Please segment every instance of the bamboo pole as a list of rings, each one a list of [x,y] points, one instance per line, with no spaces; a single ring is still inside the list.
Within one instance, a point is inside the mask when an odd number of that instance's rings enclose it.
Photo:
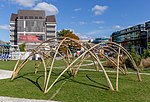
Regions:
[[[39,67],[41,64],[41,62],[37,63],[36,61],[35,63],[35,74],[37,74]]]
[[[41,57],[44,68],[44,89],[45,91],[46,82],[47,74],[47,70],[45,62],[43,57]]]
[[[11,80],[13,80],[13,78],[12,78],[15,73],[16,70],[19,63],[21,59],[26,53],[27,52],[23,53],[23,56],[22,54],[16,63],[15,68],[14,66],[13,72],[11,76]]]
[[[112,91],[114,91],[114,89],[111,82],[102,64],[101,63],[100,60],[98,58],[98,56],[94,52],[92,53],[90,50],[94,49],[94,48],[96,48],[97,46],[100,46],[100,44],[95,45],[89,49],[88,49],[86,47],[84,47],[90,54],[93,55],[94,58],[97,60],[103,71],[104,74],[110,88]],[[72,39],[73,41],[76,41],[76,40]],[[94,53],[94,54],[93,53]],[[95,57],[96,56],[96,57]]]
[[[12,80],[17,76],[19,72],[22,68],[28,61],[28,59],[24,61],[18,68],[14,73],[12,77]]]
[[[77,68],[75,69],[74,76],[75,77],[78,72],[79,69],[84,61],[84,59],[87,57],[84,56],[80,59],[82,59]]]
[[[119,48],[117,61],[117,65],[116,76],[116,91],[118,91],[118,83],[119,71],[119,67],[120,55],[120,46]]]
[[[81,59],[81,62],[76,65],[77,66],[76,70],[77,70],[77,72],[75,71],[74,74],[75,75],[77,74],[79,67],[80,69],[81,65],[85,59],[86,55],[86,54],[90,54],[92,58],[96,60],[95,62],[93,59],[95,66],[96,64],[99,65],[101,67],[106,79],[109,86],[112,91],[114,91],[113,85],[112,84],[107,74],[105,69],[102,64],[99,58],[95,52],[96,49],[98,50],[97,47],[101,46],[100,45],[100,44],[95,45],[89,48],[86,47],[81,45],[78,40],[73,39],[71,38],[65,37],[60,41],[58,46],[56,50],[55,48],[55,53],[53,59],[51,63],[50,70],[47,77],[47,67],[45,61],[46,59],[47,61],[50,56],[48,55],[51,49],[45,54],[45,52],[42,56],[42,52],[45,47],[42,50],[40,46],[44,45],[43,44],[48,42],[52,40],[48,40],[44,42],[43,42],[38,46],[37,46],[35,50],[32,50],[32,52],[27,59],[20,64],[18,68],[17,67],[20,60],[18,60],[15,66],[14,70],[14,74],[12,75],[13,79],[16,77],[19,72],[28,61],[31,56],[38,51],[41,53],[42,62],[44,66],[44,93],[47,93],[53,86],[64,73],[70,68],[80,59]],[[62,46],[63,42],[68,41],[69,38],[69,41],[73,41],[82,46],[85,50],[85,52],[68,64],[66,63],[67,65],[67,66],[54,81],[50,86],[48,86],[49,84],[50,79],[52,70],[53,68],[57,53],[58,54],[60,54],[58,50],[60,49],[60,46]],[[110,43],[109,47],[111,47],[119,48],[119,52],[117,52],[118,54],[118,59],[116,63],[115,60],[110,59],[109,57],[104,55],[105,57],[111,61],[111,63],[112,63],[117,66],[116,77],[116,92],[118,89],[118,82],[119,74],[119,70],[123,70],[120,68],[122,68],[120,64],[120,51],[124,52],[128,57],[132,63],[134,67],[137,71],[138,78],[141,82],[141,77],[139,73],[139,71],[132,57],[127,50],[122,47],[122,46],[112,42],[108,42],[108,44]],[[127,72],[125,67],[123,71]],[[67,53],[69,53],[69,49],[68,48]],[[63,60],[66,62],[67,62],[65,59]],[[114,48],[112,49],[116,50]],[[69,55],[66,56],[69,57]],[[68,60],[70,60],[69,58]],[[95,63],[96,62],[98,63]],[[98,69],[98,66],[97,67]]]
[[[79,59],[88,52],[95,47],[99,45],[96,45],[92,47],[86,51],[76,59],[61,73],[50,86],[44,93],[47,93],[53,86],[58,80],[69,68],[70,67]],[[98,63],[102,66],[102,69],[107,80],[110,88],[113,92],[114,90],[114,89],[108,76],[104,68],[99,60],[98,59]],[[97,59],[97,58],[96,57],[96,59]]]
[[[13,80],[17,75],[22,68],[28,61],[29,59],[32,55],[31,53],[19,66],[16,70],[12,75],[12,79],[10,80]]]
[[[125,75],[127,75],[127,69],[125,64],[123,64],[125,72]]]
[[[45,93],[47,89],[50,78],[52,70],[54,63],[54,62],[56,58],[56,56],[60,47],[62,44],[67,38],[64,38],[60,43],[58,46],[58,48],[57,48],[54,56],[52,61],[50,69],[46,83],[45,87],[44,90],[45,88],[44,93]]]
[[[135,62],[129,52],[124,48],[118,44],[113,42],[108,42],[108,44],[111,43],[109,44],[113,44],[120,47],[125,54],[127,55],[134,67],[137,71],[138,80],[141,81],[142,81],[138,68]]]
[[[104,54],[100,52],[103,56],[106,56],[104,57],[108,60],[115,66],[117,66],[117,62],[114,60],[110,58]],[[119,70],[124,74],[125,74],[125,72],[122,67],[120,68],[119,66]],[[107,47],[113,49],[114,53],[118,53],[116,50],[110,47]],[[97,50],[99,49],[94,49]],[[116,68],[117,67],[115,67],[115,68]],[[122,69],[121,70],[121,68],[122,68]]]
[[[97,71],[99,71],[99,69],[98,64],[96,64],[92,56],[91,55],[92,59],[92,60],[94,64]],[[89,47],[92,47],[90,46],[92,45],[88,44]],[[94,52],[93,50],[92,53]],[[95,50],[95,49],[94,48],[94,50]],[[96,50],[97,50],[97,49],[96,48]]]

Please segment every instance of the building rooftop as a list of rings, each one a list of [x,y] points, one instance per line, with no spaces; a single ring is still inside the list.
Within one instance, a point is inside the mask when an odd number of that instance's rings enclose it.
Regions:
[[[43,10],[18,10],[18,17],[23,16],[23,17],[27,16],[31,16],[35,17],[35,16],[39,17],[39,16],[43,18],[44,20],[45,16],[45,11]]]
[[[18,15],[17,14],[13,14],[12,12],[10,19],[10,21],[15,21],[17,19]]]
[[[49,16],[46,16],[46,22],[56,22],[55,16],[53,15]]]
[[[45,18],[45,11],[43,10],[18,10],[18,14],[16,14],[12,13],[10,19],[10,21],[15,21],[17,18],[22,19],[46,19],[46,22],[56,22],[56,20],[55,15],[46,16]]]

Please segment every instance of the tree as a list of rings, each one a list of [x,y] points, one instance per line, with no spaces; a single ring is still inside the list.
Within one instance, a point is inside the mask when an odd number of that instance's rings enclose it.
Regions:
[[[62,30],[57,32],[57,36],[59,37],[63,37],[67,34],[69,33],[73,33],[73,31],[65,29]]]
[[[138,52],[137,52],[133,46],[132,45],[130,53],[137,66],[139,66],[141,61],[141,57]],[[131,61],[130,61],[128,57],[125,62],[127,66],[128,67],[133,68]]]
[[[25,46],[26,48],[25,43],[23,43],[19,45],[19,48],[21,52],[24,52],[25,50]]]
[[[134,47],[132,47],[131,52],[131,56],[132,56],[134,60],[137,65],[140,65],[141,59],[141,57],[138,52],[137,53]]]
[[[63,36],[66,37],[72,38],[78,40],[79,40],[79,37],[71,32],[68,33]]]
[[[146,49],[148,50],[144,49],[144,53],[142,55],[143,58],[145,59],[149,57],[150,57],[150,49]]]
[[[58,32],[57,33],[58,37],[67,37],[72,38],[78,40],[79,40],[79,37],[77,35],[73,34],[73,31],[64,29]],[[73,53],[76,52],[78,50],[82,49],[81,48],[80,44],[73,42],[68,40],[67,42],[68,46],[72,53],[73,51]],[[67,49],[65,46],[61,46],[60,51],[61,49],[61,51],[66,53]]]
[[[143,58],[145,59],[149,57],[150,57],[150,42],[148,42],[148,49],[144,49],[144,53],[142,55]]]
[[[68,42],[69,48],[73,53],[76,52],[76,51],[81,49],[81,48],[80,44],[70,41]],[[64,37],[67,37],[72,38],[78,40],[79,40],[79,37],[76,35],[70,32],[64,35]]]

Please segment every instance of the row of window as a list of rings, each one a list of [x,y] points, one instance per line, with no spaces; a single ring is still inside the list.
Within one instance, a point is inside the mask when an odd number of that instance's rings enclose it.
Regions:
[[[26,27],[29,26],[41,26],[45,27],[45,22],[41,20],[20,20],[17,22],[17,26],[23,27],[26,26]]]
[[[47,28],[55,28],[55,26],[53,25],[47,25]]]
[[[55,34],[55,31],[46,31],[46,32],[51,34]]]
[[[45,19],[41,16],[19,16],[19,19]]]
[[[126,41],[139,39],[144,38],[146,38],[146,34],[148,33],[144,32],[136,31],[138,32],[132,32],[124,35],[116,36],[112,37],[112,40],[115,42],[121,42]]]
[[[124,29],[120,31],[114,32],[112,35],[112,36],[124,34],[136,31],[144,31],[144,24],[139,24],[141,25],[135,25],[137,26],[130,27],[126,29]]]
[[[25,32],[23,31],[28,32],[45,32],[45,22],[43,21],[38,21],[40,20],[34,21],[32,20],[28,21],[24,21],[20,20],[22,21],[18,21],[18,29],[16,29],[20,32]]]
[[[150,22],[146,22],[145,24],[145,28],[148,29],[150,28]]]
[[[46,38],[55,38],[55,36],[46,36]]]

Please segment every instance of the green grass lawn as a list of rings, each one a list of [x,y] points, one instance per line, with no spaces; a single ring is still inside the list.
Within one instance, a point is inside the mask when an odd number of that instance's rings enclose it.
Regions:
[[[37,74],[34,74],[34,63],[33,61],[29,61],[26,66],[22,69],[16,79],[12,81],[9,79],[0,80],[0,96],[20,97],[21,98],[42,99],[50,100],[48,99],[50,99],[58,101],[69,102],[150,102],[150,76],[144,75],[142,75],[142,82],[138,82],[137,80],[137,76],[132,74],[126,75],[127,76],[119,74],[119,92],[112,92],[109,88],[105,78],[102,72],[86,71],[79,71],[79,72],[76,77],[71,77],[69,73],[69,71],[64,74],[54,86],[47,94],[44,94],[42,89],[43,87],[43,70],[42,66]],[[16,61],[0,61],[0,69],[12,70],[15,65]],[[52,73],[52,75],[50,83],[57,77],[62,70],[63,69],[54,69]],[[115,89],[115,73],[108,73],[114,87]],[[58,66],[62,66],[65,64],[58,60],[55,64]],[[85,68],[95,68],[91,66],[87,67]],[[148,70],[144,72],[150,72],[149,70]],[[59,92],[56,94],[54,93]]]

